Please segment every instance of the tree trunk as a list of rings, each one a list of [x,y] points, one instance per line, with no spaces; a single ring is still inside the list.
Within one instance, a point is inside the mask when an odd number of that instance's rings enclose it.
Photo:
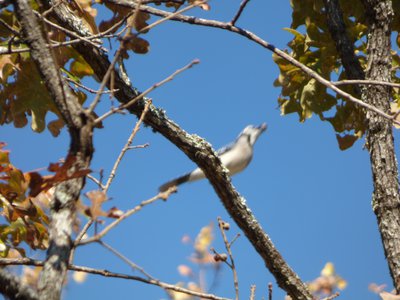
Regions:
[[[368,128],[366,139],[366,144],[369,151],[374,185],[372,205],[377,218],[385,253],[394,285],[398,293],[400,292],[400,209],[398,173],[397,161],[395,156],[392,123],[388,120],[368,110],[366,116]],[[393,18],[392,1],[363,0],[369,24],[368,43],[367,49],[368,53],[368,66],[365,72],[367,80],[391,81],[391,22]],[[390,112],[390,87],[371,85],[363,88],[362,97],[364,101],[386,112]]]

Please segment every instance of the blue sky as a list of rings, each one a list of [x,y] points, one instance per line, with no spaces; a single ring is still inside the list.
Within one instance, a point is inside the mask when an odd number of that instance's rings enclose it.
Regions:
[[[388,284],[390,291],[391,282],[371,204],[372,184],[368,153],[360,140],[348,151],[339,151],[332,127],[314,116],[302,125],[296,115],[281,117],[277,102],[279,89],[273,87],[273,81],[278,75],[278,69],[272,60],[271,53],[242,37],[221,30],[169,22],[156,27],[144,36],[150,43],[151,51],[145,55],[132,55],[127,67],[132,81],[137,88],[144,90],[196,58],[200,59],[201,63],[150,94],[156,106],[164,108],[168,116],[189,132],[205,137],[216,149],[231,142],[246,125],[268,123],[269,129],[257,142],[253,161],[247,169],[233,178],[233,184],[246,199],[248,204],[285,259],[305,282],[316,278],[326,262],[333,262],[338,273],[349,282],[339,299],[379,299],[368,290],[368,283]],[[185,233],[195,237],[201,228],[220,216],[233,225],[228,234],[232,237],[241,230],[235,227],[207,180],[183,186],[166,202],[155,203],[124,222],[106,237],[106,241],[158,279],[171,283],[187,280],[177,273],[177,265],[187,263],[192,249],[179,241]],[[149,148],[128,151],[108,195],[113,199],[105,205],[127,209],[156,194],[158,186],[167,180],[191,170],[196,166],[173,145],[147,128],[142,128],[133,144],[150,143]],[[69,137],[64,133],[56,140],[47,133],[35,134],[28,128],[18,129],[4,125],[1,139],[8,143],[13,163],[24,171],[40,168],[66,155]],[[255,1],[249,3],[238,23],[283,50],[291,37],[283,28],[291,25],[289,1]],[[165,292],[159,288],[141,283],[93,276],[80,286],[71,281],[66,288],[65,299],[125,299],[167,299]],[[248,298],[250,285],[257,285],[257,299],[266,296],[268,282],[274,282],[274,299],[283,299],[284,293],[278,289],[273,278],[247,240],[241,236],[232,249],[237,267],[242,298]],[[96,149],[92,166],[95,177],[102,168],[107,175],[136,121],[131,115],[115,115],[104,122],[105,129],[95,131],[94,141]],[[98,245],[80,247],[76,255],[76,264],[126,273],[132,272],[127,265]],[[210,2],[212,8],[210,12],[196,10],[189,13],[218,20],[230,20],[241,2],[222,0]],[[221,296],[234,297],[232,274],[225,267],[215,293]],[[216,234],[215,249],[223,250],[222,237]],[[109,109],[108,99],[104,97],[98,112]],[[87,191],[95,187],[89,184]]]

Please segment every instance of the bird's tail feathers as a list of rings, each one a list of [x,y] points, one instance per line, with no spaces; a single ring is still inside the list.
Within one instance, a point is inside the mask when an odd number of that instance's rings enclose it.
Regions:
[[[163,192],[169,189],[169,188],[173,186],[177,186],[188,181],[191,173],[189,173],[184,175],[169,181],[160,186],[159,189],[160,192]]]

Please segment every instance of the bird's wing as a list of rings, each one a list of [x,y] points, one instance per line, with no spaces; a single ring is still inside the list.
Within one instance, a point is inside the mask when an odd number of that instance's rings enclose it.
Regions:
[[[217,150],[217,155],[220,156],[225,153],[232,149],[234,147],[235,143],[236,142],[233,142]]]

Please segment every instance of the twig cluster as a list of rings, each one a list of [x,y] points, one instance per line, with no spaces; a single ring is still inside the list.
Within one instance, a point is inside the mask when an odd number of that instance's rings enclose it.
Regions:
[[[111,63],[107,60],[106,71],[101,74],[102,81],[98,90],[89,89],[76,82],[72,83],[97,95],[86,110],[79,109],[77,114],[66,99],[68,89],[60,75],[55,76],[58,86],[48,87],[54,91],[56,102],[68,126],[78,130],[83,129],[76,120],[76,114],[90,116],[97,106],[103,93],[124,93],[120,88],[105,90],[109,86],[123,86],[130,89],[115,72],[115,68],[125,47],[124,42],[132,36],[136,36],[168,20],[173,20],[191,24],[212,27],[230,31],[245,37],[287,60],[308,75],[346,99],[376,113],[394,123],[400,125],[395,117],[341,90],[338,86],[346,84],[383,85],[399,88],[400,84],[377,81],[351,80],[332,82],[324,78],[286,53],[249,31],[235,26],[249,1],[243,0],[238,10],[230,22],[223,22],[208,20],[182,15],[186,11],[207,1],[196,2],[174,13],[164,11],[146,5],[149,1],[107,0],[111,3],[127,7],[132,10],[125,18],[106,31],[96,35],[86,35],[79,31],[59,25],[46,17],[50,14],[56,14],[61,19],[59,11],[63,8],[62,0],[53,5],[44,13],[36,15],[47,25],[62,31],[72,39],[65,42],[52,42],[48,46],[52,48],[70,45],[84,44],[92,46],[98,55],[99,61],[104,60],[103,52],[107,51],[101,44],[100,39],[107,37],[120,37],[120,45]],[[235,220],[255,245],[254,237],[259,240],[255,246],[283,288],[292,292],[291,296],[301,299],[313,299],[298,277],[286,264],[268,237],[245,204],[242,198],[230,184],[218,158],[210,147],[196,140],[167,118],[160,118],[151,101],[145,97],[155,89],[172,80],[179,74],[197,64],[198,60],[193,61],[141,93],[133,93],[134,97],[119,99],[122,103],[91,122],[91,128],[111,115],[126,109],[140,116],[124,146],[118,156],[105,184],[91,175],[87,175],[106,193],[116,176],[118,167],[127,151],[131,149],[146,147],[146,145],[132,146],[132,142],[143,122],[151,126],[167,137],[203,168],[229,212],[241,212],[237,206],[244,207],[244,213],[235,213]],[[117,219],[91,238],[83,238],[94,222],[90,220],[81,230],[68,254],[69,259],[66,268],[98,275],[140,281],[144,283],[155,285],[167,290],[171,290],[206,299],[220,300],[225,299],[214,295],[192,291],[159,281],[103,241],[102,238],[125,219],[158,200],[165,200],[177,190],[173,188],[142,202],[124,213]],[[146,278],[74,265],[72,263],[76,246],[97,242],[134,268],[140,271]],[[229,258],[225,255],[214,252],[217,258],[225,262],[232,269],[235,293],[235,299],[239,299],[239,283],[231,248],[239,234],[229,243],[225,231],[229,229],[227,224],[219,218],[218,223]],[[140,11],[163,18],[133,34],[132,25]],[[25,258],[21,259],[0,259],[0,265],[25,265],[44,266],[53,262],[48,258],[58,250],[54,249],[45,262]],[[33,45],[28,48],[16,49],[9,47],[0,47],[0,54],[32,51]],[[209,162],[205,162],[200,156],[196,157],[199,152],[209,154]],[[128,23],[118,34],[109,34],[126,22]],[[252,286],[250,299],[255,299],[255,286]],[[268,299],[272,299],[272,285],[270,283]],[[91,154],[84,160],[87,166],[90,162]],[[5,27],[16,35],[20,34],[7,26]],[[42,67],[47,65],[39,60],[38,65]],[[133,16],[133,22],[127,22],[127,18]],[[339,295],[335,294],[325,300],[333,299]],[[20,12],[20,20],[26,17]],[[8,204],[1,195],[0,200]],[[60,86],[63,93],[59,94]],[[29,35],[29,31],[24,35]]]

